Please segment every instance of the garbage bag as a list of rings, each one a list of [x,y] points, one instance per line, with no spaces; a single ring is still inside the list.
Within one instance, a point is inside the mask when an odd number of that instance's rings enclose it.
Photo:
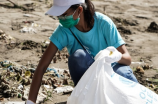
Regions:
[[[106,62],[104,58],[105,54],[97,54],[95,58],[95,61],[84,74],[78,83],[69,97],[67,101],[67,104],[158,104],[158,95],[149,89],[138,83],[132,81],[121,76],[114,72],[110,64]]]

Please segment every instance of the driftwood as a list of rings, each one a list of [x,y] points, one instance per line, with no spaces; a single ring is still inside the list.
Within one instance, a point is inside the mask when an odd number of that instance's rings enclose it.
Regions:
[[[14,5],[12,6],[5,4],[0,4],[0,6],[8,8],[16,8],[20,9],[24,11],[33,11],[34,10],[33,5],[33,3],[29,4],[27,4],[24,6],[19,5],[10,0],[5,0],[11,3],[12,4]],[[32,8],[29,8],[31,4]]]

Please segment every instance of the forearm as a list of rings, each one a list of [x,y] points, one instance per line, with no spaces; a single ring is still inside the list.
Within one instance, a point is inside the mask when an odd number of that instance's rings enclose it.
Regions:
[[[118,63],[126,65],[130,65],[131,63],[131,56],[127,53],[123,54],[122,55],[121,61],[120,59],[118,62]]]
[[[43,70],[45,69],[37,68],[34,74],[34,75],[30,89],[29,98],[28,99],[34,102],[36,102],[37,97],[39,89],[41,85],[41,81],[44,73]]]
[[[30,89],[29,96],[29,98],[28,99],[34,102],[36,102],[37,97],[39,89],[41,85],[41,81],[43,77],[43,75],[45,72],[52,59],[57,51],[58,50],[56,46],[51,42],[50,43],[48,47],[44,53],[40,61],[34,74],[34,75]]]

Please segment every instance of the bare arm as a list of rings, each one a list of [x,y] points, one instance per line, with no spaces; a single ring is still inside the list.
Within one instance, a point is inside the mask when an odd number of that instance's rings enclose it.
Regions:
[[[132,64],[131,63],[131,57],[128,51],[125,46],[126,45],[122,45],[118,47],[117,50],[122,53],[122,57],[120,61],[118,61],[118,63],[128,65]]]
[[[45,72],[52,59],[56,53],[58,49],[57,48],[51,41],[50,43],[43,55],[40,61],[34,74],[34,75],[30,89],[29,96],[29,98],[28,99],[34,102],[36,102],[37,97],[39,89],[41,85],[41,81],[43,77],[43,75]]]

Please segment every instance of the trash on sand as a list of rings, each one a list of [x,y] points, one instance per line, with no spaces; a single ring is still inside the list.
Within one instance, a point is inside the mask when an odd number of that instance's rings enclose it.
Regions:
[[[33,17],[33,15],[29,14],[23,14],[24,17]]]
[[[54,88],[52,86],[48,85],[43,85],[45,89],[46,88],[49,89]]]
[[[6,60],[7,61],[3,61],[0,63],[2,67],[8,68],[13,65],[12,64],[10,61]]]
[[[31,76],[31,72],[30,71],[26,71],[25,73],[25,77],[30,77]]]
[[[19,90],[23,90],[23,85],[19,85],[18,88]]]
[[[0,30],[0,35],[6,33],[4,31]]]
[[[36,33],[35,29],[31,27],[24,27],[19,31],[23,33],[27,32],[31,33],[32,32]]]
[[[55,89],[53,90],[57,93],[67,93],[72,92],[74,88],[71,86],[65,86],[63,87],[58,87]]]
[[[141,67],[139,66],[136,68],[136,72],[143,74],[144,74],[144,69]]]
[[[37,31],[32,27],[40,27],[42,26],[36,23],[31,23],[31,26],[23,26],[23,28],[19,31],[23,33],[27,32],[32,33],[32,32],[36,33]]]
[[[151,22],[149,27],[148,27],[147,31],[150,32],[158,33],[158,24],[155,22]]]
[[[36,23],[32,23],[31,26],[34,27],[41,27],[41,25],[39,25]]]
[[[131,62],[131,64],[144,64],[144,62]]]
[[[47,68],[46,72],[52,72],[52,70],[54,74],[58,77],[59,77],[61,76],[57,73],[56,69],[52,68]]]

